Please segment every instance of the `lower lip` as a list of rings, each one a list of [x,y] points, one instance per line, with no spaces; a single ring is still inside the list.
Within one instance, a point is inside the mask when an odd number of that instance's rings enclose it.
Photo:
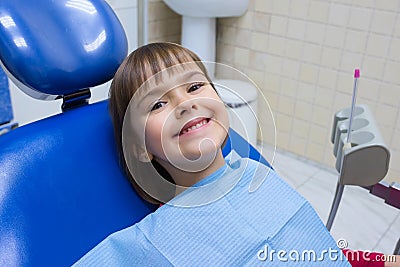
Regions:
[[[198,128],[195,129],[180,135],[177,136],[179,137],[190,136],[197,133],[206,127],[209,126],[212,121],[210,118],[206,124],[204,124]]]

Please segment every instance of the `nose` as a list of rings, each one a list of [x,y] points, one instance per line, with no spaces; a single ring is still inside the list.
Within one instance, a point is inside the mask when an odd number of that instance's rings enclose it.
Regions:
[[[175,108],[175,112],[176,118],[180,118],[184,116],[185,113],[191,113],[193,109],[197,109],[197,106],[195,98],[183,96],[179,96],[177,99],[177,103]]]

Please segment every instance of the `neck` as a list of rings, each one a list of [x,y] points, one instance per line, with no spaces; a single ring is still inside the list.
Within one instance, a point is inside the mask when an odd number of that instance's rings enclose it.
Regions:
[[[168,172],[172,177],[177,185],[182,187],[178,188],[176,194],[178,194],[185,190],[188,187],[190,187],[204,178],[210,175],[220,168],[225,164],[225,160],[222,154],[221,148],[219,149],[210,165],[202,170],[194,172],[190,172],[182,170],[170,164],[163,161],[158,161]]]

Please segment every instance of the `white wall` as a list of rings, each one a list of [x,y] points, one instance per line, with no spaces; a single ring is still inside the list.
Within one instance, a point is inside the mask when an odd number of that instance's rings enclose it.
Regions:
[[[61,112],[61,108],[62,100],[49,101],[37,100],[25,94],[19,89],[9,80],[10,84],[10,91],[15,123],[16,121],[20,126],[32,122]],[[129,52],[137,48],[137,41],[138,37],[137,30],[137,0],[105,0],[109,3],[116,13],[124,28],[128,39],[128,44]],[[104,84],[91,89],[92,96],[89,103],[93,103],[108,98],[108,92],[110,81]]]

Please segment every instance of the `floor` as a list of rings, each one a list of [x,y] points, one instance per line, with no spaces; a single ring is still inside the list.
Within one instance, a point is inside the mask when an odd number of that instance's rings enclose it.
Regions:
[[[370,194],[367,190],[356,186],[346,186],[343,195],[331,232],[335,240],[346,239],[349,248],[373,251],[379,251],[388,254],[392,254],[397,242],[400,237],[400,210],[389,205],[385,204],[383,200]],[[337,175],[336,169],[327,167],[285,151],[277,150],[274,158],[272,164],[274,168],[280,175],[285,180],[311,203],[324,223],[326,223],[331,207],[336,187]],[[262,150],[264,155],[271,163],[273,149],[265,146]]]

